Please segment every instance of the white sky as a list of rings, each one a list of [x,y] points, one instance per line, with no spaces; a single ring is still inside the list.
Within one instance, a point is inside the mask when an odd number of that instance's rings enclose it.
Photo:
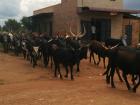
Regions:
[[[20,17],[27,16],[31,16],[33,13],[33,11],[38,9],[52,5],[57,4],[61,2],[61,0],[0,0],[0,25],[3,25],[5,20],[10,19],[8,18],[13,18],[19,20],[22,18]]]

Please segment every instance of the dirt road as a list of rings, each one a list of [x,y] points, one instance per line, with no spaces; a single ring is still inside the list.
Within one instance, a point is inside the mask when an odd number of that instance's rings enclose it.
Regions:
[[[125,84],[120,82],[117,77],[115,77],[116,89],[113,89],[106,85],[105,80],[106,79],[98,74],[105,72],[104,71],[102,64],[98,67],[94,66],[94,64],[90,64],[88,60],[83,60],[80,67],[81,71],[79,75],[74,75],[75,79],[76,80],[72,81],[68,79],[61,80],[53,77],[53,71],[50,67],[46,68],[43,67],[41,62],[34,70],[31,66],[29,62],[23,59],[23,57],[16,57],[11,54],[7,55],[7,54],[0,53],[0,105],[140,105],[140,86],[139,88],[137,92],[138,93],[132,93],[127,91]]]

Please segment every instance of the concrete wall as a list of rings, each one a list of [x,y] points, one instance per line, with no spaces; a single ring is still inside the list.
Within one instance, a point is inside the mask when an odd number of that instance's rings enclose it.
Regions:
[[[92,7],[103,8],[107,8],[118,9],[122,9],[123,7],[123,0],[117,0],[113,1],[109,0],[77,0],[78,4],[76,5],[79,7]]]

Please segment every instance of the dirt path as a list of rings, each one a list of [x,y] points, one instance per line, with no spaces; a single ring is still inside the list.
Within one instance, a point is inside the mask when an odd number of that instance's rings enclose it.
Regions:
[[[53,71],[52,71],[49,66],[47,69],[41,66],[41,62],[34,70],[31,66],[29,62],[24,60],[23,57],[17,57],[10,55],[0,53],[0,105],[140,105],[140,87],[138,90],[136,94],[128,92],[124,83],[120,83],[117,77],[116,76],[115,81],[117,88],[118,89],[113,89],[106,85],[104,77],[100,76],[99,74],[103,72],[103,66],[97,67],[92,64],[91,64],[86,60],[82,61],[81,66],[81,71],[78,77],[75,74],[75,79],[76,80],[72,81],[69,79],[60,80],[60,79],[53,78]]]

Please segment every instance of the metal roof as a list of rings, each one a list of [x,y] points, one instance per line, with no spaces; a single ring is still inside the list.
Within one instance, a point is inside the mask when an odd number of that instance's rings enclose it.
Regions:
[[[109,12],[120,13],[133,14],[140,14],[140,10],[136,10],[124,9],[118,9],[106,8],[102,8],[88,7],[81,7],[77,10],[79,10],[79,12],[87,12],[85,11],[93,12]]]

